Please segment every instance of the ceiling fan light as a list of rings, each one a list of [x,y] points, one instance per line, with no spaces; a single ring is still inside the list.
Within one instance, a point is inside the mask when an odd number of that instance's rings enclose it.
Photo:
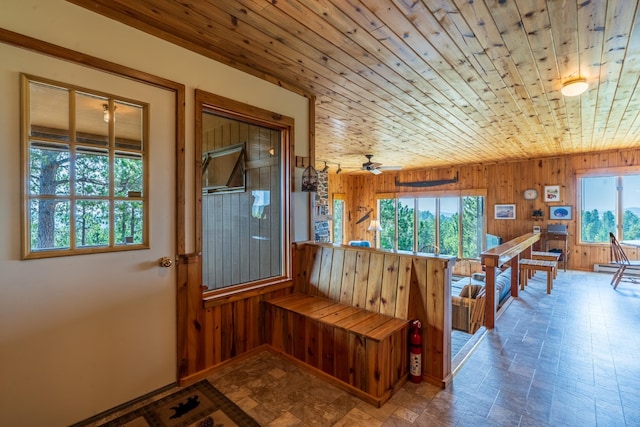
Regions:
[[[585,92],[589,88],[585,78],[578,78],[580,79],[575,79],[564,83],[563,88],[562,86],[561,93],[565,96],[576,96],[580,95]]]

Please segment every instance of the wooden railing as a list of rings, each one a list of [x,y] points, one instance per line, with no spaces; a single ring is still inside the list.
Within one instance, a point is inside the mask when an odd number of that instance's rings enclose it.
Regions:
[[[532,245],[540,239],[540,233],[529,233],[513,239],[489,250],[482,252],[481,257],[481,262],[485,269],[486,277],[486,292],[485,327],[491,329],[495,327],[495,323],[497,303],[495,292],[495,277],[496,269],[507,264],[511,267],[511,297],[518,297],[519,267],[519,259],[523,253],[525,258],[530,258]]]

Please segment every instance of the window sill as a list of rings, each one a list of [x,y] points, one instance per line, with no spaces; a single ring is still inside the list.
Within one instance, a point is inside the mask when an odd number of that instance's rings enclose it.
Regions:
[[[253,297],[293,286],[293,280],[289,278],[284,277],[266,282],[260,282],[228,288],[209,291],[204,292],[203,297],[204,308],[214,307],[220,305]]]

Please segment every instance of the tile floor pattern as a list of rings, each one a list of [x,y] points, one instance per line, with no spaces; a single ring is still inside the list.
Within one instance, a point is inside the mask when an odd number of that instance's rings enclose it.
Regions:
[[[546,295],[546,276],[539,273],[498,320],[495,329],[489,332],[454,378],[452,385],[444,390],[426,383],[416,384],[408,383],[381,408],[376,408],[325,382],[268,351],[219,369],[208,379],[221,391],[264,426],[519,426],[640,426],[640,284],[621,283],[616,292],[608,285],[612,275],[568,271],[560,272],[551,295]],[[169,389],[159,395],[100,418],[78,424],[84,426],[98,426],[134,408],[174,391]]]
[[[292,365],[270,352],[264,352],[243,361],[224,367],[208,378],[214,385],[264,426],[579,426],[640,426],[640,284],[622,283],[616,292],[609,285],[610,275],[568,271],[560,272],[551,295],[546,294],[546,275],[538,274],[498,320],[495,330],[489,332],[454,378],[452,385],[445,390],[423,383],[419,385],[408,383],[381,408],[376,408]]]

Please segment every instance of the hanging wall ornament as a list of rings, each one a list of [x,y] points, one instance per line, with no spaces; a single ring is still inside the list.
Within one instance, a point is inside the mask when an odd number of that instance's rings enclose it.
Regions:
[[[302,175],[302,192],[316,192],[318,185],[318,178],[317,173],[313,166],[309,165],[304,171]]]

